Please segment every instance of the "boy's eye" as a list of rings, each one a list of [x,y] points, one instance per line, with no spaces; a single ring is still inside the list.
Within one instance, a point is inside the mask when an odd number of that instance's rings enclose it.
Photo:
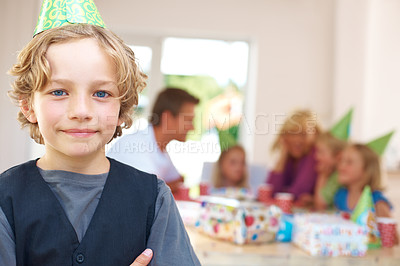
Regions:
[[[52,91],[52,94],[55,96],[65,96],[66,94],[67,93],[62,90],[54,90],[56,91]]]
[[[94,95],[97,97],[102,98],[109,96],[109,94],[107,92],[103,91],[98,91],[97,93],[96,91]]]

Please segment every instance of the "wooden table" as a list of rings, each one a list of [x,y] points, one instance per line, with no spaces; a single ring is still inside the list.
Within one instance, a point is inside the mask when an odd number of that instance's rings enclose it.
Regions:
[[[301,249],[290,243],[274,243],[259,245],[237,245],[223,241],[214,239],[202,234],[198,233],[195,228],[187,227],[187,231],[195,251],[202,265],[210,266],[211,265],[227,265],[231,266],[238,265],[280,265],[284,266],[299,265],[303,266],[314,265],[332,266],[335,265],[344,266],[349,265],[353,266],[358,265],[366,266],[373,265],[379,265],[400,266],[400,247],[378,249],[368,251],[367,255],[363,257],[313,257],[309,255]]]

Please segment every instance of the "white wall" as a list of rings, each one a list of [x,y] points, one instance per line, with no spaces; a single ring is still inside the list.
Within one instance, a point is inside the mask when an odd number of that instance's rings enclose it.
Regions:
[[[333,30],[333,0],[277,0],[273,1],[217,0],[189,1],[185,0],[163,1],[135,1],[127,0],[105,1],[98,0],[96,3],[107,25],[122,36],[131,34],[157,36],[176,36],[227,39],[235,39],[249,41],[252,49],[251,53],[249,91],[246,107],[249,111],[246,118],[249,128],[245,137],[249,142],[250,160],[259,163],[267,163],[269,156],[269,147],[274,138],[274,119],[276,114],[284,114],[296,107],[309,107],[316,111],[324,123],[330,122],[332,106]]]
[[[0,36],[0,119],[1,123],[0,128],[0,172],[13,165],[30,159],[29,153],[30,143],[27,131],[21,131],[18,123],[16,119],[18,109],[10,100],[7,96],[7,91],[11,89],[10,84],[12,80],[6,73],[16,61],[16,52],[22,48],[32,37],[33,30],[37,20],[37,14],[39,13],[38,0],[33,1],[15,0],[2,0],[0,3],[0,25],[2,25],[2,32]]]
[[[400,77],[399,73],[400,67],[400,1],[396,0],[337,0],[335,24],[335,53],[334,96],[334,117],[340,116],[351,106],[355,107],[353,130],[353,141],[368,141],[393,130],[397,130],[386,152],[386,162],[388,167],[393,168],[400,167],[400,121],[398,117],[400,110]]]
[[[323,125],[328,126],[352,105],[356,107],[353,131],[356,138],[367,139],[399,124],[396,115],[400,110],[400,106],[396,101],[399,97],[399,79],[396,73],[400,65],[399,45],[400,1],[394,0],[227,0],[150,0],[146,1],[130,0],[94,0],[108,27],[130,41],[137,36],[167,36],[198,37],[248,41],[251,46],[249,93],[247,99],[247,119],[250,129],[247,136],[249,142],[250,160],[257,163],[266,163],[270,161],[269,147],[275,136],[275,119],[297,107],[308,107],[316,111]],[[9,87],[9,78],[4,74],[15,60],[15,52],[29,41],[35,25],[41,1],[1,0],[0,15],[3,26],[0,41],[1,48],[0,77],[1,93],[0,97],[1,123],[0,137],[2,150],[0,154],[0,171],[29,158],[27,133],[20,131],[15,118],[17,109],[10,104],[5,94]]]

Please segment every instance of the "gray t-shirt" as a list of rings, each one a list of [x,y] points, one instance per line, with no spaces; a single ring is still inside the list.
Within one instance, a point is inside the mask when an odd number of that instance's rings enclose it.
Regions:
[[[150,265],[201,265],[194,252],[170,190],[163,180],[158,179],[158,195],[156,200],[155,215],[147,246],[153,250],[153,259]],[[79,241],[81,241],[87,229],[100,199],[108,173],[97,175],[89,175],[57,170],[45,170],[39,169],[42,176],[56,196],[67,215],[77,234]],[[11,266],[16,265],[15,244],[13,232],[4,213],[0,207],[0,265],[6,265]],[[135,258],[131,258],[133,263]]]

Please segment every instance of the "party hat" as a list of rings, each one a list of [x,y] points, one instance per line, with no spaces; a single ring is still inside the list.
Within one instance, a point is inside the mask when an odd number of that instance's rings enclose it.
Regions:
[[[238,130],[238,126],[233,126],[226,130],[218,130],[219,140],[220,144],[221,152],[228,149],[233,146],[237,145]]]
[[[375,210],[372,195],[371,188],[368,186],[366,186],[363,191],[361,196],[351,216],[351,220],[360,225],[365,227],[368,231],[368,248],[370,249],[377,248],[381,247],[381,241],[379,231],[377,225]]]
[[[373,150],[380,156],[383,154],[391,138],[394,133],[394,131],[392,131],[387,134],[373,140],[367,143],[366,145]]]
[[[341,119],[340,121],[339,121],[331,128],[330,133],[338,139],[347,141],[350,135],[351,125],[352,116],[353,112],[353,108],[351,108]]]
[[[327,206],[332,206],[334,202],[334,198],[336,194],[336,193],[341,186],[338,180],[338,172],[336,171],[334,171],[330,176],[325,185],[321,190],[321,195],[325,202]]]
[[[42,6],[37,25],[34,31],[34,36],[39,33],[46,30],[57,27],[67,24],[75,24],[79,23],[96,25],[104,28],[105,25],[93,1],[94,0],[44,0]]]

